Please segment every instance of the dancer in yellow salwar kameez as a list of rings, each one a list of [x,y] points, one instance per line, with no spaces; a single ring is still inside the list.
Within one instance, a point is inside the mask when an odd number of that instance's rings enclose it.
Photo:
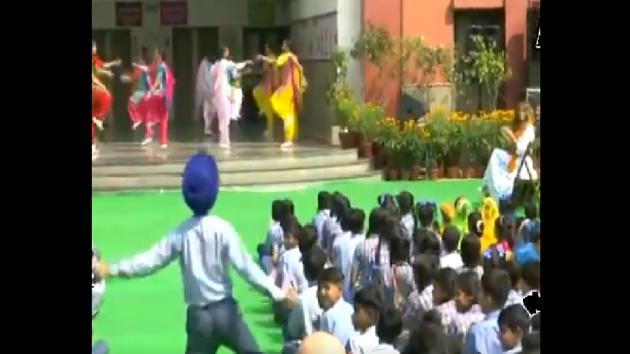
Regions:
[[[275,63],[265,62],[263,64],[263,73],[261,82],[253,89],[252,93],[259,110],[259,115],[266,117],[266,128],[265,137],[273,142],[274,118],[274,113],[271,104],[271,96],[278,85],[278,72]],[[269,44],[265,44],[265,56],[275,61],[276,57]]]
[[[282,46],[283,53],[276,59],[260,56],[264,61],[270,63],[274,63],[280,69],[280,85],[273,93],[270,98],[271,106],[275,114],[279,116],[283,121],[285,141],[280,148],[284,150],[292,148],[297,131],[297,115],[302,106],[302,96],[307,84],[304,78],[303,69],[296,56],[291,52],[288,40],[284,40]]]

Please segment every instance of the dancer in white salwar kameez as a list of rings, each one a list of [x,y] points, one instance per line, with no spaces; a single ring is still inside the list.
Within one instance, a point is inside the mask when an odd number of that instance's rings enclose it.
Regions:
[[[507,198],[511,196],[519,168],[530,144],[535,140],[535,128],[532,122],[533,115],[530,106],[521,106],[520,111],[516,116],[512,127],[502,127],[502,133],[507,140],[512,144],[514,153],[509,152],[498,148],[494,149],[489,160],[484,176],[485,188],[489,195],[498,201]],[[538,176],[537,172],[534,168],[533,162],[530,156],[525,157],[525,164],[520,171],[520,179],[525,180],[537,180]]]
[[[228,59],[230,55],[230,48],[224,47],[221,59],[215,63],[211,70],[211,75],[214,79],[212,101],[217,113],[219,128],[219,136],[220,147],[226,149],[230,149],[229,123],[232,119],[234,110],[233,89],[230,81],[235,71],[241,71],[246,65],[251,64],[251,61],[236,63]],[[241,93],[241,103],[242,101],[242,91]],[[240,113],[240,104],[238,109]]]

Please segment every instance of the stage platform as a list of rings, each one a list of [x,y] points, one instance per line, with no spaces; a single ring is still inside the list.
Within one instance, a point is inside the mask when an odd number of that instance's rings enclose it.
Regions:
[[[234,143],[230,151],[221,150],[216,143],[203,144],[195,143],[171,143],[167,150],[161,150],[157,144],[142,148],[138,143],[110,143],[99,146],[100,152],[98,158],[92,162],[92,191],[117,191],[175,189],[180,187],[184,164],[191,155],[200,150],[206,151],[217,158],[222,186],[241,186],[287,184],[377,176],[378,172],[372,170],[369,161],[358,158],[356,150],[343,150],[339,148],[317,145],[299,145],[289,152],[281,151],[278,144],[266,143]]]

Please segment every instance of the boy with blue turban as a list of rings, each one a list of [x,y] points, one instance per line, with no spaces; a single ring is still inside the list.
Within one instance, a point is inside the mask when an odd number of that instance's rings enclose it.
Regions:
[[[188,306],[186,326],[187,337],[186,354],[215,353],[221,345],[227,346],[237,353],[262,353],[244,320],[238,305],[232,295],[232,284],[229,272],[230,264],[253,285],[266,291],[276,301],[287,300],[287,293],[275,286],[247,252],[232,225],[218,216],[209,214],[216,201],[219,190],[219,176],[216,162],[212,156],[199,152],[188,161],[183,174],[182,191],[184,200],[194,214],[172,232],[147,251],[109,266],[101,263],[99,267],[99,274],[121,277],[139,277],[149,275],[165,267],[175,259],[179,259],[183,283],[185,301]],[[290,297],[293,301],[296,295],[289,290]]]

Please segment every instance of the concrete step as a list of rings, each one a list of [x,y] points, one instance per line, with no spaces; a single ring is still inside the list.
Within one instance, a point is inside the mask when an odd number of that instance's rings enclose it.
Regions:
[[[343,166],[358,162],[356,151],[352,150],[345,151],[341,150],[335,151],[334,150],[330,153],[299,157],[288,155],[281,155],[277,157],[253,158],[244,157],[238,160],[224,160],[218,159],[219,170],[223,173],[231,173],[244,172],[257,173],[261,171],[284,171],[288,170]],[[92,177],[133,177],[146,175],[180,176],[185,166],[185,160],[175,162],[171,161],[167,163],[150,165],[146,164],[140,165],[96,165],[92,167]]]
[[[274,169],[257,171],[221,172],[221,186],[238,186],[284,184],[344,179],[376,176],[378,172],[373,171],[367,161],[359,161],[355,159],[355,163],[337,166],[325,166],[309,168],[298,168],[287,170]],[[181,179],[180,175],[160,174],[143,175],[139,174],[124,176],[92,176],[92,191],[117,191],[147,189],[176,189],[181,187]]]

